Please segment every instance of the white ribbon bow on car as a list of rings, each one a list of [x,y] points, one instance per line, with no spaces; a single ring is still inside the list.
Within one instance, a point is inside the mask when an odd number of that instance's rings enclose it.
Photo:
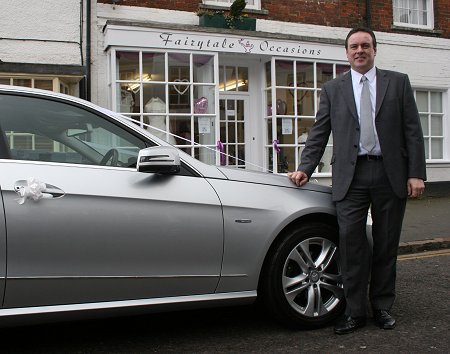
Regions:
[[[51,195],[45,195],[42,193],[46,191],[46,184],[33,177],[26,179],[27,185],[21,186],[16,189],[17,194],[21,197],[17,199],[18,204],[22,205],[27,199],[31,199],[37,202],[39,199],[51,197]]]

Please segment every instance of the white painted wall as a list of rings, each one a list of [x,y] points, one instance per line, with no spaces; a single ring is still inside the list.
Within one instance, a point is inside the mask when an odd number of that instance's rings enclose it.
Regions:
[[[81,0],[41,0],[37,1],[23,0],[0,0],[0,42],[0,59],[4,62],[82,65],[80,42],[80,22]]]
[[[113,19],[127,21],[137,21],[146,22],[144,21],[159,22],[173,24],[179,24],[198,25],[198,17],[195,13],[191,13],[183,11],[168,10],[151,8],[145,8],[129,6],[123,6],[108,4],[103,4],[99,3],[97,6],[97,14],[100,26],[102,24],[108,19]]]

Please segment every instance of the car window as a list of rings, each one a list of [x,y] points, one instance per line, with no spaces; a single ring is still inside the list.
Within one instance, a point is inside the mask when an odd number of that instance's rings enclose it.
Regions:
[[[135,167],[139,150],[146,147],[145,142],[141,140],[123,128],[113,123],[104,117],[78,106],[50,99],[15,95],[0,95],[0,126],[3,131],[12,159],[95,165],[106,165],[126,167]]]

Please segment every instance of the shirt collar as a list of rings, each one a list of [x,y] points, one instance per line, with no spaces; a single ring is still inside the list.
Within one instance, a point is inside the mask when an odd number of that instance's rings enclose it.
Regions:
[[[374,65],[369,71],[364,74],[364,76],[366,76],[369,81],[369,82],[373,82],[374,78],[375,80],[376,72],[376,68]],[[351,73],[353,80],[354,81],[358,83],[360,82],[361,78],[363,75],[356,71],[352,69],[351,68]]]

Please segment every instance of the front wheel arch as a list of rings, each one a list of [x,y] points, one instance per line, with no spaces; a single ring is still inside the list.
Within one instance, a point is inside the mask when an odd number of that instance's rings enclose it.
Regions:
[[[270,314],[283,323],[292,327],[319,327],[327,324],[337,317],[342,311],[345,306],[342,285],[338,249],[338,229],[336,224],[309,220],[289,226],[273,244],[265,260],[260,279],[258,293],[260,298]]]

